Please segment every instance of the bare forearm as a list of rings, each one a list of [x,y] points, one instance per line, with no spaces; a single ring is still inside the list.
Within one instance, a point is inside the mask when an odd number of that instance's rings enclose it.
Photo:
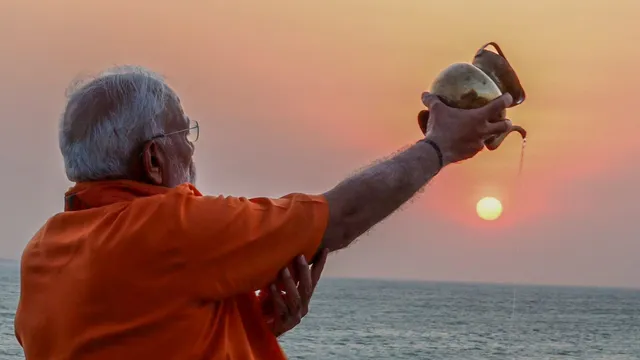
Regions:
[[[421,141],[389,159],[372,166],[356,175],[343,181],[331,190],[324,194],[329,204],[330,220],[323,241],[323,245],[333,251],[346,247],[358,237],[399,208],[403,204],[413,197],[440,169],[440,165],[437,153],[430,144]]]

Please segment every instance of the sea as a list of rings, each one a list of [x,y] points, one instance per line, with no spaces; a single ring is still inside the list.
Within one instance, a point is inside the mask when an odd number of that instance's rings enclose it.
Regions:
[[[310,312],[297,327],[280,339],[289,359],[428,359],[432,360],[519,359],[535,360],[562,359],[640,360],[640,291],[619,289],[413,282],[325,278],[321,280],[312,300]],[[0,263],[0,360],[25,359],[20,347],[15,340],[13,323],[19,292],[19,272],[17,263]]]

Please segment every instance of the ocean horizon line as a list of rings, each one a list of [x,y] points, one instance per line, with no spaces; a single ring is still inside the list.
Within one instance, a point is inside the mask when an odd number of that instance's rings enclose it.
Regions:
[[[555,288],[596,289],[602,289],[640,291],[640,286],[636,285],[613,285],[591,284],[573,284],[569,283],[563,284],[527,282],[507,282],[484,280],[436,279],[427,279],[384,277],[350,276],[323,276],[322,279],[333,280],[370,281],[397,283],[411,283],[434,284],[466,285],[473,286],[483,285],[484,286],[493,286],[530,287]],[[4,258],[0,257],[0,265],[5,264],[19,266],[20,259]]]
[[[374,281],[379,282],[402,283],[442,284],[449,285],[489,286],[497,286],[531,288],[534,287],[543,288],[588,289],[617,290],[640,291],[640,286],[628,285],[609,285],[587,284],[560,284],[546,283],[524,282],[517,283],[513,282],[487,281],[477,280],[479,281],[467,280],[444,280],[426,279],[404,278],[378,277],[350,276],[324,276],[323,279],[332,280]]]

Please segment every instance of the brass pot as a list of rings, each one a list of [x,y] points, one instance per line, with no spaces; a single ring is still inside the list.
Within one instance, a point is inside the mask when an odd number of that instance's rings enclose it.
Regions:
[[[494,41],[486,44],[477,51],[471,64],[467,63],[455,63],[443,70],[436,78],[431,85],[430,92],[438,96],[447,106],[463,109],[471,109],[480,108],[501,95],[508,92],[513,96],[513,102],[509,107],[517,106],[524,101],[526,97],[525,92],[515,72],[507,60],[499,46]],[[515,125],[509,131],[501,135],[486,140],[485,145],[492,150],[498,148],[508,134],[514,131],[519,132],[523,138],[526,138],[526,132],[522,127]],[[423,133],[427,132],[428,110],[423,110],[418,117],[419,125]],[[497,52],[490,51],[486,49],[491,44]]]

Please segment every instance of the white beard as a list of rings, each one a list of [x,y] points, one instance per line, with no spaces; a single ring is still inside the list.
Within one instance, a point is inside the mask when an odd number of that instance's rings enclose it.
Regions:
[[[192,161],[190,164],[181,164],[177,159],[173,159],[172,164],[172,171],[177,174],[179,179],[180,179],[180,183],[186,183],[195,184],[196,179],[196,175],[195,166]]]

